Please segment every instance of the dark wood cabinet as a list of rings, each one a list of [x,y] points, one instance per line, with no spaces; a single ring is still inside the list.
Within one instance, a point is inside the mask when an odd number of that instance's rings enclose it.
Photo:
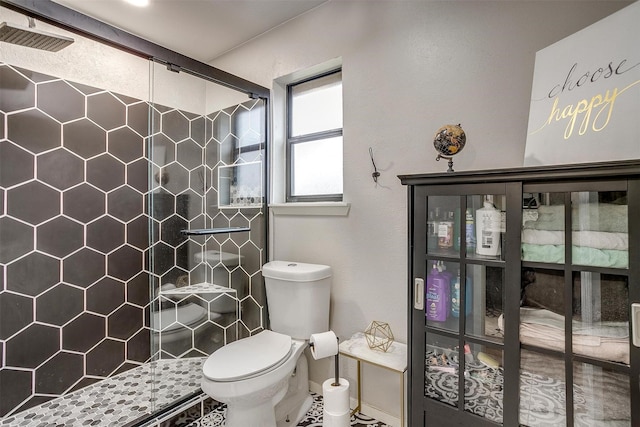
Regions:
[[[640,330],[634,340],[635,319],[640,319],[640,161],[431,174],[403,175],[399,177],[408,189],[409,227],[409,346],[408,405],[410,426],[639,426],[640,418]]]

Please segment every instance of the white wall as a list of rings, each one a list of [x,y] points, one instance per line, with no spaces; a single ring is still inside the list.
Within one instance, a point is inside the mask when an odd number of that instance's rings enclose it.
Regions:
[[[338,57],[343,59],[345,200],[352,204],[348,217],[274,217],[271,230],[272,258],[326,264],[333,266],[331,328],[342,338],[364,329],[372,319],[389,322],[398,341],[407,342],[407,236],[406,189],[399,182],[397,174],[443,172],[447,169],[446,161],[436,162],[432,141],[436,130],[444,124],[461,123],[467,134],[467,146],[454,160],[457,171],[522,166],[535,52],[625,6],[630,2],[594,1],[361,1],[333,0],[215,60],[211,65],[271,88],[274,78]],[[364,398],[367,403],[397,417],[399,386],[395,375],[373,368],[364,371]],[[332,362],[311,362],[311,380],[318,383],[331,376]],[[372,147],[381,175],[376,186],[371,179],[372,168],[367,148]],[[346,376],[354,379],[354,370],[351,364]]]

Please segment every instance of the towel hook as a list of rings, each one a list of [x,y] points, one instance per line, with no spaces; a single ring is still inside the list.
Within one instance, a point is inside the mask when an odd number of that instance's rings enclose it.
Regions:
[[[374,183],[377,183],[378,177],[380,176],[380,172],[378,172],[374,159],[373,154],[372,148],[370,146],[369,148],[369,152],[371,160],[373,165],[374,171],[372,174],[372,176]]]

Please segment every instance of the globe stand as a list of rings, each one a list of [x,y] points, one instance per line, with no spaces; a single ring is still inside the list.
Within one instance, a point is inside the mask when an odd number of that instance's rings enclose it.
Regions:
[[[454,169],[452,168],[453,164],[453,157],[449,156],[444,156],[440,154],[439,154],[436,159],[436,161],[438,161],[442,158],[443,159],[448,159],[448,168],[447,172],[454,172]]]

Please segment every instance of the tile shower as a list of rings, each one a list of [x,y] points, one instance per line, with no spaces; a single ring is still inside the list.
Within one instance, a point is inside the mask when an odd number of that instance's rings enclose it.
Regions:
[[[251,205],[238,207],[235,199],[220,197],[218,175],[220,166],[235,183],[245,165],[264,165],[266,132],[264,99],[250,99],[203,115],[152,103],[0,62],[0,311],[0,420],[130,370],[170,359],[202,358],[222,345],[262,328],[265,301],[260,270],[265,258],[266,235],[262,196],[251,195]],[[231,228],[250,229],[242,232],[185,236],[182,230]],[[183,291],[190,286],[213,282],[224,290],[201,294]],[[213,309],[214,303],[229,307],[221,313]],[[195,323],[189,306],[199,314]],[[181,339],[173,338],[181,330]]]

